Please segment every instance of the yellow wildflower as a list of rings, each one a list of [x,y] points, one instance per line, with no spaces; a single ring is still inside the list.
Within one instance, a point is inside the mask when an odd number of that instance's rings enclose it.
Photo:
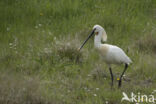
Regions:
[[[43,16],[43,13],[40,13],[40,16]]]
[[[120,79],[121,78],[117,78],[118,82]]]

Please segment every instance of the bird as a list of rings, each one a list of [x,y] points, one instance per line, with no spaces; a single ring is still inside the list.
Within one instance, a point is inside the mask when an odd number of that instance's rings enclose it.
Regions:
[[[122,49],[117,46],[108,44],[106,43],[107,39],[107,35],[104,28],[102,26],[98,25],[94,25],[94,26],[92,30],[92,31],[87,38],[80,47],[79,50],[80,51],[89,39],[95,34],[94,39],[94,46],[97,51],[98,51],[103,60],[108,66],[110,72],[111,78],[111,87],[113,87],[114,75],[113,77],[112,67],[113,63],[115,65],[120,65],[124,64],[124,69],[120,77],[119,78],[118,87],[120,88],[122,84],[122,78],[130,63],[132,63],[132,61],[126,54]],[[104,41],[105,42],[104,44],[100,41]]]

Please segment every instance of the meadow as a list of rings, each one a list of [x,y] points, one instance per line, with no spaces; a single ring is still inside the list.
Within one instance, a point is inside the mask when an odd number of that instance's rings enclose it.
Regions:
[[[130,95],[132,91],[136,94],[138,93],[150,95],[152,91],[156,90],[156,0],[0,0],[0,104],[128,104],[129,102],[125,101],[121,102],[122,96],[123,98],[122,91]],[[100,58],[97,52],[93,47],[93,36],[79,53],[77,50],[89,34],[96,23],[104,27],[108,36],[108,40],[107,43],[121,47],[132,60],[133,62],[128,69],[125,74],[122,87],[119,90],[117,86],[118,82],[117,79],[123,70],[124,66],[113,66],[113,72],[115,76],[115,82],[113,90],[110,86],[111,78],[107,65]]]

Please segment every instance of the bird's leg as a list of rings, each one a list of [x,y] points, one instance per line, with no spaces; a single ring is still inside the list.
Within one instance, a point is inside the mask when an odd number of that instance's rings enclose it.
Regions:
[[[125,66],[124,70],[121,75],[119,81],[118,87],[120,88],[121,87],[122,79],[123,76],[125,72],[128,67],[128,64],[125,64]]]
[[[111,82],[111,87],[113,87],[113,78],[114,80],[112,70],[110,66],[109,69],[111,76],[112,84]]]

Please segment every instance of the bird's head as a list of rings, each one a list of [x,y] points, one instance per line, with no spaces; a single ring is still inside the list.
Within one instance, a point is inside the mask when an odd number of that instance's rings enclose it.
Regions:
[[[95,37],[97,37],[101,39],[102,41],[106,41],[107,39],[107,35],[103,27],[99,25],[94,25],[93,29],[89,36],[88,37],[84,42],[79,49],[80,51],[81,49],[89,39],[89,38],[93,36],[95,32]]]
[[[93,30],[95,30],[94,33],[95,33],[95,37],[99,37],[102,41],[107,41],[107,35],[103,27],[99,25],[94,25]]]

